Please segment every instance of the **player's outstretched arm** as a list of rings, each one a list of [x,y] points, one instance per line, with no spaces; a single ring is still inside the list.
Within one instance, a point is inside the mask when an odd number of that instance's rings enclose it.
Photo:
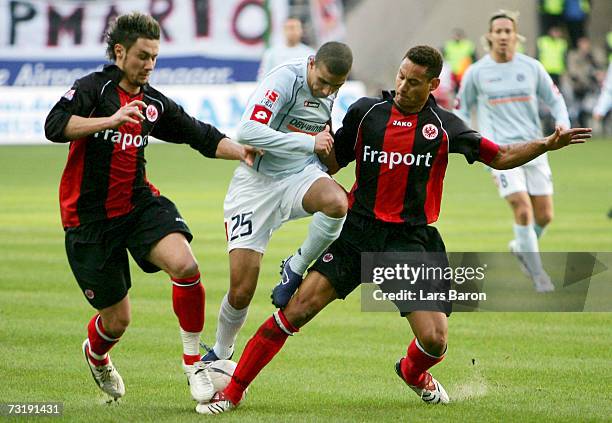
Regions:
[[[538,156],[548,151],[558,150],[571,144],[576,144],[583,143],[591,137],[592,128],[572,128],[563,130],[557,127],[554,133],[543,139],[523,143],[504,145],[499,146],[499,151],[493,160],[488,164],[492,167],[500,170],[513,168],[524,164],[532,160]]]
[[[256,155],[263,155],[263,150],[252,147],[248,145],[242,145],[228,138],[222,138],[217,147],[215,157],[220,159],[233,160],[240,160],[251,166],[253,165]]]

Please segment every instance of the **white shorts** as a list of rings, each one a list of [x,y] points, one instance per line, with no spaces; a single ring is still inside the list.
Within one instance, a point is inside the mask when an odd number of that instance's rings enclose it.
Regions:
[[[264,253],[273,231],[279,228],[284,222],[308,216],[302,205],[303,197],[315,181],[321,178],[332,178],[316,164],[311,164],[299,173],[280,179],[262,175],[244,164],[240,164],[235,171],[224,201],[224,220],[228,245],[228,251],[238,248],[249,249]]]
[[[526,192],[530,195],[534,196],[545,195],[553,195],[553,190],[552,173],[546,156],[534,162],[530,162],[526,164],[512,169],[502,170],[490,169],[498,189],[500,197],[504,198],[512,194],[519,192]]]

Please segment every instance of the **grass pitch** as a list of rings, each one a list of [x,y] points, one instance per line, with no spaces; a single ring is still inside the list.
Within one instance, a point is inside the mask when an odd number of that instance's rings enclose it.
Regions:
[[[394,375],[393,366],[412,338],[407,322],[393,313],[360,313],[359,294],[355,293],[346,301],[333,303],[288,343],[255,381],[245,402],[235,412],[212,418],[221,421],[568,421],[609,421],[612,411],[612,314],[606,313],[454,313],[449,321],[449,356],[432,371],[448,390],[452,403],[446,407],[427,407]],[[180,365],[181,349],[175,316],[172,311],[170,285],[165,274],[146,275],[133,266],[132,324],[111,356],[126,382],[127,394],[120,404],[107,406],[88,373],[80,348],[92,310],[78,289],[66,261],[58,207],[58,184],[67,153],[67,147],[0,147],[0,356],[0,402],[61,401],[64,405],[63,421],[133,422],[152,421],[200,422],[208,417],[196,415]],[[196,236],[192,245],[201,266],[207,298],[205,341],[213,342],[218,306],[228,284],[228,269],[221,204],[235,163],[206,159],[186,146],[152,145],[147,148],[149,180],[176,203]],[[541,241],[542,251],[612,251],[612,221],[606,216],[612,204],[611,140],[598,140],[549,154],[555,178],[555,220]],[[488,174],[478,165],[468,167],[461,156],[451,156],[440,220],[438,225],[449,251],[504,251],[512,234],[510,210],[498,196]],[[295,249],[305,235],[308,219],[286,225],[274,235],[263,263],[259,289],[237,344],[238,356],[257,327],[274,311],[267,298],[277,279],[280,260]],[[353,180],[352,169],[342,171],[338,178],[348,189]]]

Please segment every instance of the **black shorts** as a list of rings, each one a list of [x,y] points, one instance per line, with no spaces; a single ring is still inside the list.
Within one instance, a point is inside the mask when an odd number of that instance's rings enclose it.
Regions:
[[[69,263],[80,287],[90,304],[97,309],[102,309],[117,303],[124,298],[131,286],[127,249],[140,268],[148,273],[158,272],[159,268],[146,260],[152,245],[170,233],[177,232],[183,233],[190,243],[193,237],[188,227],[175,206],[169,199],[160,196],[126,215],[102,221],[93,222],[72,228],[67,228],[65,234],[65,244]]]
[[[387,223],[349,213],[340,235],[308,270],[315,270],[324,275],[335,289],[338,298],[344,299],[361,284],[361,252],[445,252],[445,246],[439,233],[435,227],[429,226],[408,226],[404,224]],[[444,253],[439,266],[444,267],[448,266],[448,261]],[[450,303],[441,310],[449,316],[452,308]],[[450,288],[450,282],[443,282],[445,286],[438,289]]]

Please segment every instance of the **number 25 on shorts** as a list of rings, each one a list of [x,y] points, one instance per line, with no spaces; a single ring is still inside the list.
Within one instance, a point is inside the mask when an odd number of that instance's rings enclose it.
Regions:
[[[251,217],[254,212],[247,212],[238,214],[231,217],[230,222],[225,221],[226,231],[226,237],[229,241],[233,241],[241,237],[244,237],[252,234],[253,230],[252,222]]]

